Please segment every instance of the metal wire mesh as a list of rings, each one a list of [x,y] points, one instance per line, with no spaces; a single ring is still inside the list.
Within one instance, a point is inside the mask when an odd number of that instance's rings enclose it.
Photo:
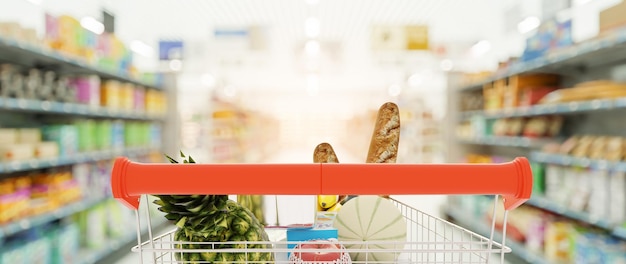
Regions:
[[[142,242],[138,234],[138,245],[133,247],[132,251],[141,254],[141,263],[153,263],[157,264],[174,263],[269,263],[265,261],[248,261],[248,255],[268,252],[274,255],[275,260],[270,263],[417,263],[488,263],[498,255],[502,261],[504,253],[509,253],[511,249],[493,241],[493,234],[489,239],[464,228],[434,216],[425,213],[398,201],[392,200],[401,212],[407,222],[407,241],[340,241],[332,242],[338,246],[330,249],[289,247],[289,245],[297,245],[305,241],[235,242],[183,242],[175,241],[175,229],[168,231],[161,235],[153,237],[152,232],[149,233],[149,239]],[[366,260],[359,262],[355,261],[347,262],[332,261],[304,262],[289,260],[290,255],[300,253],[331,253],[341,256],[348,254],[361,254]],[[238,255],[244,260],[238,261],[232,259],[221,262],[189,261],[190,254],[195,254],[207,256],[213,254]],[[384,260],[378,259],[382,254],[393,257]],[[140,228],[139,211],[136,223]],[[255,248],[260,244],[265,245],[264,249]],[[187,255],[187,261],[183,261],[183,254]],[[306,241],[306,243],[327,243]],[[151,214],[147,215],[149,223]],[[492,225],[492,235],[494,230]]]

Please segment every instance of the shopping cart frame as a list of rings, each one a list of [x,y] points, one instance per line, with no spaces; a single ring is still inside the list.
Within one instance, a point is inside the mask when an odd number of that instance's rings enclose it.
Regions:
[[[517,158],[510,162],[497,164],[337,164],[326,163],[306,164],[172,164],[168,163],[146,164],[133,162],[122,157],[115,160],[111,179],[113,196],[128,207],[136,211],[138,244],[131,250],[137,252],[152,252],[155,264],[159,252],[166,253],[195,252],[191,249],[155,248],[164,236],[171,235],[175,231],[170,231],[160,236],[153,236],[151,223],[148,217],[149,241],[141,242],[141,224],[138,210],[141,196],[150,194],[183,195],[203,194],[288,195],[348,194],[365,195],[389,194],[393,195],[424,194],[495,195],[494,216],[497,209],[498,197],[502,197],[504,208],[503,236],[501,244],[493,240],[496,217],[492,218],[491,233],[485,245],[477,249],[460,246],[460,250],[474,251],[486,254],[499,253],[502,262],[505,253],[512,251],[505,244],[508,211],[518,207],[530,198],[532,190],[532,174],[528,160],[522,157]],[[400,208],[409,208],[476,238],[487,239],[480,235],[436,217],[425,214],[407,205],[391,199]],[[222,177],[207,177],[207,174],[216,175],[234,175],[242,180],[236,185],[229,184],[232,178]],[[284,251],[276,247],[283,242],[271,242],[273,248],[264,250],[276,253]],[[429,248],[422,253],[435,253],[439,251],[451,251],[447,248]],[[369,248],[371,244],[364,243],[364,253],[375,252],[380,249]],[[439,242],[427,242],[431,245],[456,243],[453,240]],[[300,184],[292,185],[294,177],[298,178]],[[399,246],[394,246],[393,252],[402,252]],[[409,252],[420,253],[419,249],[411,248]],[[171,175],[176,175],[176,181],[171,181]],[[380,176],[384,174],[384,180],[376,181]],[[403,247],[414,242],[402,242]],[[307,248],[299,250],[307,253]],[[289,253],[294,250],[285,248]]]

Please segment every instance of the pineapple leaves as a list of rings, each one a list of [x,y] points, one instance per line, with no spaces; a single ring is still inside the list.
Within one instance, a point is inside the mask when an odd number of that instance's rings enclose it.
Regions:
[[[166,153],[165,157],[168,159],[170,163],[178,163],[178,161],[177,161],[168,155]]]

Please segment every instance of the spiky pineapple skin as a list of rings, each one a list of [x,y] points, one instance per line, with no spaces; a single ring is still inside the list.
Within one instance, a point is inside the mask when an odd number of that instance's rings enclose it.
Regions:
[[[272,246],[268,243],[249,244],[245,241],[270,241],[261,223],[250,210],[234,201],[228,199],[227,195],[156,195],[157,199],[154,203],[160,206],[159,210],[166,213],[166,218],[175,223],[178,228],[174,235],[174,240],[182,243],[175,244],[176,249],[204,249],[199,252],[190,252],[176,253],[175,258],[179,261],[187,261],[184,263],[246,263],[246,261],[254,263],[273,263],[274,257],[271,252],[259,252],[254,249],[264,249]],[[239,253],[229,252],[220,252],[210,251],[210,249],[224,249],[227,248],[248,249]],[[189,163],[196,163],[189,157],[183,161]],[[201,244],[193,244],[185,242],[204,242]],[[168,157],[171,162],[178,163],[173,159]],[[223,243],[241,241],[243,243]],[[185,158],[184,154],[180,155]]]

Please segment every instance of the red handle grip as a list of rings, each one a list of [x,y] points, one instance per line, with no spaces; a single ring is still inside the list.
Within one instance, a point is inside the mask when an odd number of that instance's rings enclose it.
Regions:
[[[379,194],[471,194],[475,195],[492,194],[503,195],[505,209],[514,209],[529,199],[532,191],[532,174],[529,162],[526,158],[520,157],[511,162],[498,164],[378,164],[374,163],[356,164],[336,164],[328,163],[294,164],[145,164],[132,162],[125,158],[119,158],[115,161],[111,179],[113,196],[128,206],[137,209],[139,205],[139,196],[145,194],[273,194],[279,195],[294,194],[314,195],[321,194],[352,194],[356,195]]]

